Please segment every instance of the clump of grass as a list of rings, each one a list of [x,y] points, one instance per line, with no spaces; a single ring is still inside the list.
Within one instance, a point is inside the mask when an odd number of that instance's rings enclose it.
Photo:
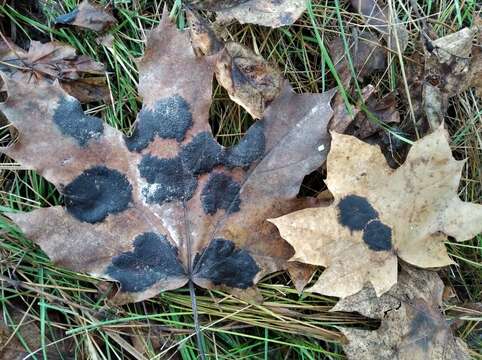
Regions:
[[[31,358],[41,359],[55,353],[65,358],[119,359],[123,358],[152,359],[178,358],[197,359],[191,303],[188,288],[167,292],[144,302],[115,308],[107,303],[107,295],[116,285],[54,266],[42,252],[24,237],[5,216],[0,218],[0,302],[3,318],[9,319],[12,329],[16,327],[14,312],[20,312],[25,320],[33,322],[42,336],[41,347],[29,349]],[[207,359],[340,359],[344,357],[340,345],[342,338],[336,327],[356,325],[372,327],[377,325],[355,314],[335,314],[328,311],[337,299],[295,291],[286,274],[273,274],[259,285],[265,301],[262,305],[247,303],[218,291],[198,290],[198,307]],[[120,22],[110,31],[114,38],[112,49],[98,44],[93,33],[52,28],[51,24],[56,15],[73,9],[78,4],[76,0],[44,1],[43,18],[35,17],[3,2],[0,6],[0,16],[19,34],[63,41],[107,65],[113,104],[90,104],[85,110],[102,118],[109,124],[128,133],[141,104],[136,89],[138,75],[134,59],[142,55],[146,32],[159,22],[164,2],[150,0],[116,1],[116,15]],[[293,26],[273,30],[256,26],[233,24],[226,28],[228,38],[245,44],[277,65],[297,92],[320,92],[336,86],[346,102],[354,105],[358,96],[341,85],[327,46],[331,39],[342,36],[349,40],[352,27],[364,27],[363,21],[345,1],[312,1],[305,15]],[[448,122],[454,151],[458,157],[467,159],[459,195],[466,201],[480,202],[482,193],[481,152],[481,106],[473,91],[468,91],[452,100]],[[40,207],[62,204],[62,198],[54,187],[33,171],[25,170],[3,156],[0,168],[0,208],[1,212],[26,211]],[[421,18],[430,23],[439,36],[471,24],[477,6],[476,1],[443,0],[436,2],[425,0],[417,3],[417,12],[412,10],[413,1],[392,2],[393,7],[410,30],[411,38],[408,54],[417,48]],[[461,244],[448,241],[450,253],[459,264],[444,272],[445,280],[452,288],[458,304],[482,302],[481,276],[482,236]],[[215,85],[211,113],[211,124],[219,142],[227,146],[236,143],[253,121],[246,112],[229,100],[225,91]],[[464,317],[458,334],[476,351],[482,346],[477,330],[481,315],[462,305],[454,306],[449,298],[446,304],[447,313],[457,318]],[[391,54],[388,68],[370,80],[382,93],[404,88],[400,59],[406,64],[412,61],[409,55]],[[320,170],[305,182],[303,192],[315,194],[323,189],[323,174]],[[180,1],[168,2],[173,17],[182,28],[185,22]],[[410,107],[402,107],[402,128],[414,128]],[[0,137],[2,142],[10,136],[8,126],[1,124]],[[353,79],[355,89],[364,86]]]

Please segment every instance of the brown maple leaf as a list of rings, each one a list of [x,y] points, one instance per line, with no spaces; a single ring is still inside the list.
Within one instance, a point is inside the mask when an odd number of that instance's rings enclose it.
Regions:
[[[345,297],[360,291],[366,283],[371,283],[379,296],[389,290],[397,282],[397,256],[409,263],[423,268],[444,266],[454,263],[447,254],[444,243],[448,236],[455,237],[459,242],[470,239],[482,231],[482,206],[461,201],[457,194],[462,168],[465,162],[453,160],[445,129],[440,129],[414,143],[404,164],[396,170],[389,168],[378,146],[369,145],[351,136],[332,133],[332,143],[327,162],[327,186],[335,198],[331,206],[301,210],[270,221],[276,224],[281,234],[296,250],[293,260],[326,267],[316,284],[309,291],[340,297]]]
[[[17,46],[7,39],[2,39],[0,43],[0,70],[13,79],[35,84],[48,83],[59,80],[62,87],[70,94],[82,102],[103,101],[109,101],[110,98],[105,76],[105,69],[103,65],[84,55],[77,55],[75,49],[69,45],[56,41],[42,43],[32,40],[28,52]]]
[[[321,94],[296,94],[286,82],[280,94],[265,111],[264,116],[251,127],[237,145],[227,148],[220,146],[213,137],[208,120],[214,67],[219,55],[196,57],[187,32],[177,31],[165,13],[159,27],[150,32],[143,58],[139,62],[139,90],[143,103],[131,137],[126,137],[97,118],[85,115],[77,102],[56,85],[31,86],[19,81],[4,78],[8,97],[0,108],[19,133],[19,142],[2,151],[22,164],[37,171],[56,186],[64,196],[66,207],[57,206],[9,215],[31,239],[37,243],[56,264],[120,282],[121,289],[115,300],[119,302],[138,301],[156,295],[159,291],[178,288],[190,280],[202,287],[220,287],[237,294],[254,294],[254,285],[264,274],[287,267],[286,260],[293,255],[292,247],[280,238],[275,226],[264,220],[313,204],[313,199],[296,199],[303,178],[325,161],[329,143],[327,124],[332,114],[329,104],[333,92]]]
[[[60,26],[71,26],[101,32],[106,30],[116,23],[117,21],[109,11],[104,7],[91,4],[88,0],[84,0],[77,8],[70,12],[57,17],[55,20],[55,25]]]
[[[218,20],[223,22],[235,19],[242,24],[247,23],[256,24],[275,28],[292,24],[299,18],[306,8],[305,0],[220,0],[190,0],[189,3],[197,8],[216,12]]]
[[[343,347],[349,359],[366,360],[376,359],[381,360],[390,360],[394,359],[407,360],[455,360],[470,359],[466,344],[460,339],[454,336],[440,309],[444,287],[443,283],[436,272],[417,269],[410,266],[404,265],[398,277],[398,283],[379,298],[372,286],[368,286],[356,294],[339,301],[331,311],[357,312],[370,318],[381,319],[381,326],[376,331],[370,331],[353,328],[340,328],[348,341]]]

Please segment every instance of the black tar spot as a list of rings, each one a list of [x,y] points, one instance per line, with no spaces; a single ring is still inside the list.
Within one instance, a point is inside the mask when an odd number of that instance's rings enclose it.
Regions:
[[[77,9],[74,10],[68,13],[58,16],[55,20],[55,24],[58,25],[69,25],[73,22],[74,22],[78,14],[79,10]]]
[[[245,289],[253,285],[253,279],[260,270],[255,261],[249,253],[249,252],[243,249],[236,249],[235,245],[232,241],[219,238],[211,241],[209,245],[203,252],[195,262],[194,271],[194,276],[211,280],[214,285],[224,285],[235,288]]]
[[[103,220],[110,214],[115,214],[121,212],[127,208],[132,198],[132,187],[125,175],[116,170],[110,169],[104,166],[95,166],[85,171],[63,189],[67,211],[78,220],[91,223],[99,222]]]
[[[102,135],[104,129],[102,120],[92,116],[85,115],[80,104],[77,100],[71,100],[65,97],[60,100],[58,107],[56,109],[53,117],[53,121],[63,134],[73,137],[77,141],[80,146],[85,146],[91,138],[97,138]]]
[[[338,205],[339,211],[339,220],[342,225],[349,228],[351,231],[358,230],[363,230],[367,223],[372,220],[378,218],[378,214],[377,212],[364,197],[362,197],[355,195],[348,195],[341,200]]]
[[[391,228],[387,226],[378,220],[375,220],[368,223],[365,228],[363,232],[363,239],[370,249],[374,251],[387,251],[392,249],[392,245],[391,241],[392,237],[392,233]]]
[[[421,309],[417,311],[416,315],[410,324],[410,330],[406,337],[412,342],[414,342],[420,347],[427,351],[430,344],[431,339],[433,339],[437,329],[438,325],[430,315]]]
[[[248,129],[245,135],[237,145],[227,150],[225,157],[225,165],[228,167],[247,167],[251,165],[251,163],[261,158],[264,153],[265,147],[264,122],[258,121]]]
[[[175,139],[179,142],[183,140],[187,131],[192,125],[192,115],[188,104],[183,98],[178,95],[159,100],[155,105],[153,111],[144,108],[139,112],[137,124],[131,137],[125,138],[126,144],[130,151],[140,151],[147,147],[150,142],[154,139],[155,135],[167,139]]]
[[[143,157],[138,167],[141,175],[150,185],[143,189],[143,193],[149,203],[162,203],[174,200],[189,200],[192,196],[197,186],[197,179],[185,169],[179,157],[168,159],[162,159],[148,155]]]
[[[145,290],[160,280],[173,276],[181,276],[185,274],[184,270],[177,258],[177,249],[171,245],[165,236],[150,232],[146,232],[136,237],[133,243],[134,247],[134,251],[125,252],[113,258],[112,263],[107,269],[106,273],[114,279],[121,283],[121,289],[126,292],[139,292]]]
[[[180,154],[184,166],[196,175],[209,172],[216,166],[222,164],[224,156],[223,148],[217,142],[209,132],[202,132],[195,136],[191,142],[182,148],[181,155]]]
[[[239,198],[240,184],[236,182],[230,177],[221,173],[216,173],[211,175],[201,194],[201,201],[205,213],[211,215],[215,214],[220,209],[224,209],[227,213],[231,213],[239,211],[241,202]]]

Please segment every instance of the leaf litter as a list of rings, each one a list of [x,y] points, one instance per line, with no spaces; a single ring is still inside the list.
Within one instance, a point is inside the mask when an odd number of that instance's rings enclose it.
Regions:
[[[423,107],[433,133],[414,143],[405,163],[398,170],[389,169],[379,149],[347,135],[332,133],[331,151],[327,127],[365,139],[381,130],[366,114],[374,114],[381,125],[400,122],[395,93],[375,97],[376,91],[371,84],[362,89],[363,102],[349,117],[339,95],[334,99],[334,114],[329,105],[334,93],[296,95],[274,66],[241,44],[221,41],[201,19],[188,13],[191,27],[191,46],[186,33],[177,31],[164,14],[161,25],[149,35],[144,57],[139,61],[139,91],[144,101],[131,137],[126,137],[96,118],[85,115],[77,101],[65,93],[82,98],[71,88],[96,66],[94,61],[84,68],[62,43],[32,44],[28,53],[11,44],[1,48],[2,59],[21,61],[22,66],[1,68],[8,97],[0,108],[20,134],[18,142],[1,151],[53,182],[64,196],[65,205],[8,215],[59,265],[119,282],[121,288],[112,301],[119,303],[144,300],[164,290],[180,288],[190,280],[201,287],[222,289],[244,298],[259,299],[254,284],[266,274],[288,268],[299,291],[307,284],[316,266],[327,267],[310,291],[342,298],[332,311],[351,311],[382,320],[380,330],[341,329],[349,342],[343,346],[349,358],[372,359],[375,352],[380,359],[402,358],[467,359],[466,344],[454,337],[440,310],[443,285],[436,272],[419,269],[452,265],[443,243],[449,235],[462,242],[481,232],[482,206],[462,202],[456,194],[463,163],[452,158],[445,131],[441,126],[448,98],[472,86],[480,93],[480,45],[480,32],[476,26],[425,44]],[[224,148],[214,140],[207,120],[213,74],[231,98],[258,120],[235,147]],[[218,20],[233,19],[275,27],[293,23],[305,8],[294,1],[271,2],[254,1],[196,2],[192,6],[218,12]],[[350,87],[353,67],[360,80],[386,68],[386,54],[376,36],[366,30],[353,32],[349,43],[352,65],[348,62],[339,38],[330,47],[344,86]],[[391,51],[404,51],[409,33],[387,6],[373,1],[352,1],[368,25],[380,33]],[[304,176],[323,164],[329,149],[327,186],[334,196],[333,204],[320,206],[322,199],[295,198]],[[98,29],[82,24],[84,1],[76,12],[67,15],[71,24],[104,32],[114,21]],[[294,249],[280,238],[276,228],[265,221],[268,217],[273,221]],[[46,54],[47,61],[35,61],[35,51]],[[36,89],[25,85],[34,78]],[[279,17],[279,9],[290,14]]]

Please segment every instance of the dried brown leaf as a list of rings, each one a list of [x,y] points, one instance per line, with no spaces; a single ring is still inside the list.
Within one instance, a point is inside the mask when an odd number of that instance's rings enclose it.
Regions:
[[[304,11],[306,7],[304,0],[224,0],[220,1],[208,0],[191,0],[190,3],[198,8],[217,12],[217,19],[223,22],[235,19],[243,24],[246,23],[256,24],[275,28],[292,24],[299,18]]]
[[[149,34],[143,59],[139,60],[139,91],[143,104],[131,137],[126,137],[97,118],[85,115],[77,101],[67,95],[59,86],[48,84],[33,86],[5,77],[8,98],[0,108],[19,133],[19,142],[1,150],[25,166],[36,170],[59,189],[64,196],[66,207],[58,206],[10,215],[30,239],[38,243],[55,263],[69,268],[120,282],[122,288],[115,298],[117,302],[139,301],[155,295],[160,291],[181,287],[190,279],[199,286],[224,288],[235,294],[256,297],[255,284],[263,275],[287,267],[286,261],[293,255],[292,247],[280,238],[275,226],[264,219],[316,204],[315,199],[297,199],[303,177],[324,163],[329,145],[327,125],[332,113],[329,105],[333,92],[321,94],[295,94],[288,84],[265,111],[263,119],[253,125],[237,145],[224,149],[213,137],[208,119],[213,75],[218,55],[196,57],[187,33],[178,31],[164,13],[161,25]]]
[[[443,283],[436,272],[417,269],[409,266],[403,266],[402,270],[398,276],[398,283],[382,296],[378,297],[374,289],[368,286],[356,294],[339,301],[332,311],[357,312],[365,316],[381,320],[381,327],[374,331],[370,331],[353,328],[342,328],[341,330],[348,340],[348,344],[342,345],[349,359],[366,360],[390,360],[394,359],[407,360],[455,360],[470,359],[466,344],[460,339],[455,337],[440,310],[442,303]]]
[[[109,92],[104,75],[105,69],[103,65],[84,55],[77,55],[74,48],[66,44],[55,41],[43,44],[39,42],[32,41],[28,52],[16,46],[12,42],[0,40],[0,70],[15,80],[37,84],[50,83],[58,79],[62,87],[70,94],[82,102],[103,101],[109,101]]]
[[[351,0],[352,5],[363,17],[367,25],[374,28],[383,35],[388,47],[393,51],[397,51],[397,41],[401,52],[403,53],[407,46],[409,41],[409,33],[405,27],[394,13],[390,14],[390,9],[388,5],[383,5],[381,0]]]
[[[84,0],[76,9],[66,14],[60,16],[55,19],[55,24],[58,26],[72,26],[92,30],[97,32],[101,32],[106,30],[116,23],[117,21],[109,11],[104,7],[95,4],[91,4],[88,0]]]
[[[481,46],[482,27],[476,25],[471,28],[465,28],[457,32],[448,35],[431,42],[430,49],[426,49],[425,54],[425,70],[423,88],[423,107],[431,128],[436,129],[443,121],[448,105],[448,99],[462,92],[471,87],[475,87],[477,92],[481,92],[482,65]],[[472,45],[475,39],[477,44]]]
[[[445,266],[453,263],[446,251],[444,243],[448,235],[462,241],[470,239],[482,231],[482,205],[464,202],[459,199],[457,191],[464,162],[453,159],[447,139],[447,133],[442,128],[414,143],[404,164],[395,170],[388,167],[379,147],[367,144],[351,136],[332,133],[332,142],[327,164],[328,173],[326,183],[335,200],[331,206],[301,210],[270,221],[276,224],[282,235],[297,251],[291,260],[327,267],[310,291],[341,297],[347,297],[361,290],[367,283],[371,283],[378,297],[388,291],[397,281],[397,256],[411,264],[425,268]]]

